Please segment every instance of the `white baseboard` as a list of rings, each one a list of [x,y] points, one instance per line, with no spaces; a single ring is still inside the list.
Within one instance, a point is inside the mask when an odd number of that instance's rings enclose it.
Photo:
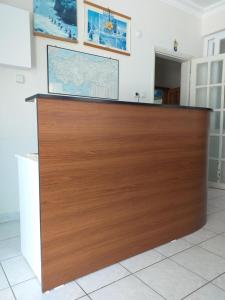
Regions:
[[[19,213],[20,212],[14,212],[12,213],[3,213],[1,214],[0,212],[0,223],[3,223],[13,221],[19,221],[20,216]]]

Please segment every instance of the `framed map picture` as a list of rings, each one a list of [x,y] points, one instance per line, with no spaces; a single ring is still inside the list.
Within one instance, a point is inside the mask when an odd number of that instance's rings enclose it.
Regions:
[[[48,67],[48,92],[54,94],[58,94],[78,96],[99,98],[112,99],[117,100],[119,96],[119,61],[114,59],[89,54],[57,47],[49,46],[47,47]]]
[[[77,42],[77,0],[34,0],[34,35],[66,41],[71,42]]]
[[[98,5],[92,3],[88,1],[84,1],[85,11],[85,30],[84,45],[90,46],[126,55],[130,56],[131,40],[130,42],[131,30],[131,18],[122,14],[116,12]]]

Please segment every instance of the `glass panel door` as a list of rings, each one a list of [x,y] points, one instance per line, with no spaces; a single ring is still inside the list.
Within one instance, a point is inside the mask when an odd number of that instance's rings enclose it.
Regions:
[[[211,62],[210,79],[210,84],[221,84],[222,82],[222,76],[223,62],[221,61],[213,61],[215,62]]]
[[[225,53],[225,39],[221,39],[223,40],[220,40],[220,54],[221,54]]]
[[[205,99],[206,101],[207,97],[207,87],[202,87],[204,88],[196,88],[196,106],[201,107],[205,107],[206,105]]]
[[[209,107],[213,108],[214,109],[219,109],[221,108],[221,104],[222,90],[221,86],[213,86],[215,87],[210,87],[209,98]]]
[[[219,152],[220,140],[219,136],[210,136],[209,141],[209,157],[210,159],[214,159],[218,160],[219,158]]]
[[[218,167],[219,161],[215,160],[210,160],[209,158],[209,166],[208,177],[210,182],[217,182],[218,178]]]
[[[220,134],[220,119],[221,113],[216,111],[215,111],[211,113],[210,128],[211,134]]]
[[[221,184],[225,184],[225,161],[222,161],[221,165],[221,169],[220,180]]]
[[[211,116],[210,126],[209,149],[208,177],[210,186],[225,189],[225,100],[225,55],[220,55],[218,56],[196,59],[192,61],[191,90],[190,94],[191,96],[190,103],[195,106],[202,107],[209,107],[213,109]]]
[[[208,77],[208,63],[202,63],[197,66],[197,70],[196,85],[199,86],[203,85],[207,85]]]

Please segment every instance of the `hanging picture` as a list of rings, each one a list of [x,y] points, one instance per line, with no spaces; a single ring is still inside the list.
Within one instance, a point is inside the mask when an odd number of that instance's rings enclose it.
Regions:
[[[101,48],[110,51],[126,55],[130,55],[131,42],[130,40],[131,22],[131,18],[122,14],[116,12],[101,6],[92,3],[88,1],[84,1],[85,9],[85,40],[84,44],[90,46],[97,48]]]
[[[71,42],[77,42],[77,0],[34,0],[34,34],[40,36],[61,40]]]
[[[90,54],[67,49],[51,46],[47,46],[48,58],[48,93],[79,96],[88,97],[112,99],[117,100],[119,96],[119,61],[114,59]]]

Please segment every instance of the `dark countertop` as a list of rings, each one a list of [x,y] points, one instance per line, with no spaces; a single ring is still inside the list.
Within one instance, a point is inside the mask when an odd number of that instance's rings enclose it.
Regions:
[[[93,103],[93,102],[98,103],[116,104],[119,105],[123,104],[128,105],[134,105],[139,106],[137,105],[146,106],[150,106],[162,108],[172,108],[198,110],[207,110],[211,111],[213,110],[209,108],[197,107],[190,106],[176,105],[166,105],[150,103],[142,103],[126,101],[115,100],[100,98],[96,98],[77,96],[67,96],[55,94],[36,94],[34,95],[29,97],[24,100],[27,102],[34,102],[34,101],[39,99],[39,98],[43,99],[54,100],[78,101],[83,101]]]

